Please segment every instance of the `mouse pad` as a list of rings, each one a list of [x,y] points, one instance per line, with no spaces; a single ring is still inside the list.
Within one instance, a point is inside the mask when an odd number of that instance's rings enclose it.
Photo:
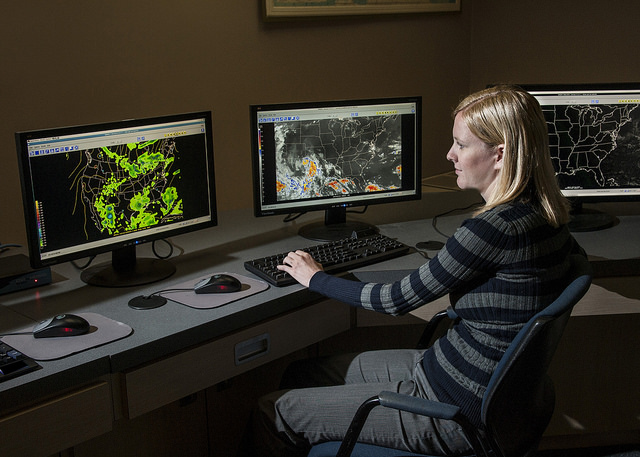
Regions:
[[[125,324],[95,313],[74,313],[88,321],[91,326],[89,333],[71,337],[43,338],[35,338],[31,335],[9,335],[2,338],[2,340],[24,354],[36,360],[42,361],[59,359],[79,352],[124,338],[130,335],[133,331],[131,327]],[[15,332],[31,332],[35,324]]]
[[[197,294],[191,290],[187,291],[167,291],[160,294],[163,297],[190,307],[200,309],[208,309],[218,307],[263,291],[270,287],[266,282],[233,273],[223,272],[216,272],[191,280],[175,285],[175,289],[193,289],[194,285],[203,279],[211,277],[214,274],[226,274],[237,278],[242,284],[242,288],[239,292],[227,293]]]

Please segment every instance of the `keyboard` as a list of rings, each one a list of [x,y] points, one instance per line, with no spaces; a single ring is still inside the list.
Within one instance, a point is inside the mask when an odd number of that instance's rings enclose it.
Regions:
[[[42,367],[33,360],[2,341],[0,341],[0,382],[16,377],[41,368]]]
[[[398,241],[381,234],[376,234],[368,236],[349,238],[316,245],[301,249],[311,254],[316,261],[322,264],[324,271],[331,273],[343,272],[404,255],[410,251],[410,247]],[[288,252],[247,261],[244,263],[245,269],[271,284],[280,287],[297,283],[289,274],[277,269],[277,265],[281,265]]]

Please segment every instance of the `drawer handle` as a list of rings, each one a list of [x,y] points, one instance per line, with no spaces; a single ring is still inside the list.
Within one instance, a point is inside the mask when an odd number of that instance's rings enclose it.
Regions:
[[[236,344],[234,349],[235,355],[235,364],[239,365],[250,361],[268,354],[270,349],[270,335],[266,333]]]

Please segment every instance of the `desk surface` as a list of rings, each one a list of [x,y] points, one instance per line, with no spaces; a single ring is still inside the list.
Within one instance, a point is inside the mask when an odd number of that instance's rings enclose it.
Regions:
[[[28,399],[52,394],[111,373],[122,372],[249,326],[315,301],[321,298],[298,285],[281,288],[271,287],[263,292],[218,308],[205,310],[195,309],[170,301],[164,307],[143,311],[128,308],[127,303],[132,296],[150,293],[210,273],[225,271],[248,275],[243,266],[245,260],[316,244],[297,236],[297,228],[309,218],[285,225],[279,217],[255,219],[249,210],[221,213],[218,227],[173,238],[176,248],[175,255],[171,260],[177,267],[176,274],[163,282],[136,288],[107,289],[85,285],[79,278],[79,272],[69,263],[53,267],[54,281],[53,285],[0,296],[0,333],[7,333],[59,313],[95,312],[130,325],[135,330],[132,335],[124,339],[55,361],[41,362],[43,369],[0,383],[0,403],[5,411],[24,403]],[[623,216],[618,226],[601,232],[575,234],[578,240],[592,256],[613,258],[640,257],[640,216]],[[421,241],[434,240],[444,241],[443,236],[437,233],[429,219],[379,225],[381,232],[412,246]],[[364,268],[370,270],[396,270],[416,268],[426,261],[420,254],[416,253]],[[446,234],[452,234],[468,213],[444,217],[438,220],[438,228]],[[141,246],[139,256],[151,256],[150,246]],[[108,260],[108,256],[100,256],[95,262]]]

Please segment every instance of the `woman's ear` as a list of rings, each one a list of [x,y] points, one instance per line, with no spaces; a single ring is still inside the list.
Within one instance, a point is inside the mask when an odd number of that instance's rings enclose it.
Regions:
[[[495,161],[496,159],[495,166],[496,170],[500,170],[501,169],[503,164],[504,148],[504,144],[500,144],[495,147]]]

